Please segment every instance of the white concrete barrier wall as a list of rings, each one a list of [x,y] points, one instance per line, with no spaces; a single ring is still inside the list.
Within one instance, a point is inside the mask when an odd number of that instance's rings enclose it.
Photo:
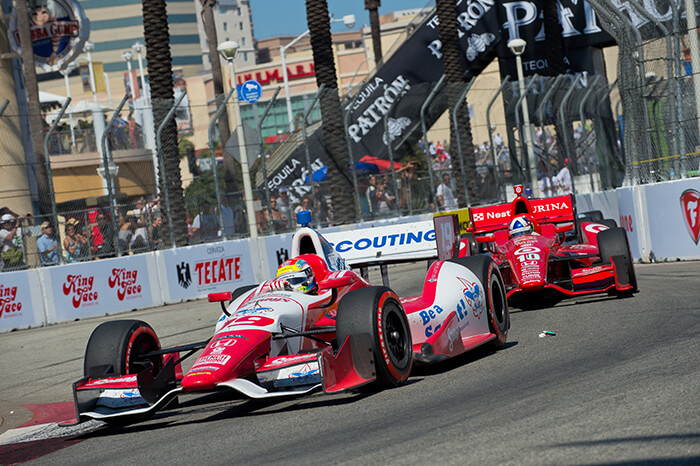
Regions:
[[[292,233],[255,239],[246,239],[199,245],[117,258],[23,271],[0,273],[0,333],[89,317],[112,314],[204,297],[210,292],[231,291],[241,286],[258,283],[274,275],[279,263],[290,255]],[[578,211],[601,210],[606,217],[616,219],[619,225],[627,230],[633,257],[647,261],[652,257],[659,259],[700,259],[700,177],[672,182],[625,188],[599,193],[587,193],[576,196]],[[435,250],[431,214],[328,228],[321,231],[348,261],[372,259],[380,249],[384,257],[392,252],[431,253]]]

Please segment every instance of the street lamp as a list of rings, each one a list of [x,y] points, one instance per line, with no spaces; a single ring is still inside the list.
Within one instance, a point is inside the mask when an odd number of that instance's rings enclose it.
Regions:
[[[122,52],[122,56],[127,65],[128,74],[129,78],[129,83],[131,94],[132,100],[135,104],[136,94],[136,88],[135,83],[133,79],[133,75],[132,70],[131,61],[133,58],[133,54],[131,50],[127,49]]]
[[[71,98],[71,93],[70,89],[69,76],[75,67],[74,63],[72,62],[66,66],[66,68],[60,71],[64,78],[66,89],[67,97]],[[74,153],[76,152],[76,146],[74,125],[73,114],[73,110],[68,108],[69,116],[71,135],[72,148]]]
[[[141,85],[146,101],[148,101],[150,96],[150,92],[148,90],[146,85],[144,71],[143,66],[142,53],[144,48],[143,44],[138,41],[132,45],[132,49],[136,52],[138,61],[140,78],[141,80]]]
[[[290,132],[294,131],[294,127],[289,88],[289,81],[286,63],[286,50],[292,46],[305,36],[311,32],[307,30],[298,36],[288,44],[280,47],[281,59],[285,92],[288,119]],[[355,16],[351,14],[352,15],[346,15],[341,19],[334,19],[331,17],[330,23],[335,23],[342,22],[349,30],[355,26]]]
[[[508,47],[516,57],[516,64],[520,93],[522,100],[523,126],[523,135],[526,144],[529,168],[530,184],[533,194],[538,186],[536,172],[537,169],[534,151],[527,100],[525,93],[525,86],[521,56],[524,52],[527,44],[522,38],[516,38],[507,43]]]
[[[256,222],[252,191],[244,133],[240,111],[240,96],[234,100],[234,108],[237,131],[237,136],[244,189],[246,208],[250,237],[254,239],[258,237],[257,223]],[[236,86],[236,79],[234,63],[235,56],[239,48],[239,44],[234,41],[226,41],[219,44],[217,49],[223,58],[228,62],[230,74],[230,84],[232,88]],[[221,135],[223,141],[224,135]],[[212,146],[211,150],[215,149]]]
[[[88,39],[84,44],[83,49],[87,54],[87,56],[89,67],[89,74],[91,86],[94,102],[97,106],[97,97],[96,92],[95,79],[92,60],[91,53],[94,49],[94,43]]]

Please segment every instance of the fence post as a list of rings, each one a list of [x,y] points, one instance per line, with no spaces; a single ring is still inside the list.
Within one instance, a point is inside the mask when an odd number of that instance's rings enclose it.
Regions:
[[[523,165],[521,165],[521,174],[523,179],[530,181],[531,189],[534,196],[535,192],[538,187],[536,176],[536,167],[529,166],[532,164],[536,164],[536,159],[530,162],[527,147],[527,142],[528,138],[532,141],[534,146],[534,138],[531,132],[531,127],[525,128],[521,126],[520,119],[520,115],[517,110],[522,108],[523,101],[536,81],[539,76],[535,73],[530,79],[523,93],[519,97],[514,108],[514,112],[516,120],[516,127],[520,129],[520,141]],[[529,173],[523,173],[522,166],[529,167]],[[530,132],[525,139],[525,131]],[[533,157],[534,155],[534,147],[533,148]]]
[[[497,192],[501,195],[501,199],[504,203],[506,200],[506,196],[505,189],[500,189],[505,187],[505,183],[501,183],[500,178],[498,175],[498,167],[491,127],[492,127],[490,113],[493,106],[499,95],[501,95],[504,89],[510,83],[510,76],[506,75],[497,91],[488,104],[486,113],[487,125],[492,163],[493,163]]]
[[[387,110],[383,117],[384,123],[384,129],[385,131],[384,136],[386,140],[390,162],[390,166],[391,170],[394,194],[396,197],[396,202],[397,206],[399,197],[395,168],[394,164],[392,139],[389,132],[388,123],[388,118],[399,99],[395,99],[391,104]],[[401,87],[398,91],[398,95],[403,91],[407,84],[408,83],[403,83]],[[400,208],[396,210],[400,212]]]
[[[470,201],[467,183],[462,150],[460,137],[459,137],[457,112],[459,108],[465,101],[466,96],[475,81],[476,78],[472,78],[466,86],[464,91],[460,96],[453,110],[453,123],[455,130],[455,136],[460,164],[460,170],[465,196],[466,207],[470,205]],[[473,153],[468,155],[472,157]]]
[[[315,95],[308,109],[302,114],[302,137],[305,150],[305,157],[310,181],[313,206],[314,210],[316,206],[316,197],[314,188],[313,171],[311,164],[310,155],[307,139],[307,119],[314,107],[318,99],[325,88],[325,83],[322,83]],[[316,225],[320,227],[320,218]],[[350,147],[348,147],[349,153],[351,153]],[[357,186],[355,179],[355,186]],[[352,162],[352,155],[351,160]],[[354,170],[353,175],[354,177]]]
[[[582,154],[589,173],[589,180],[591,187],[591,192],[595,192],[594,179],[590,164],[586,155],[587,143],[590,133],[586,133],[585,128],[585,119],[584,108],[587,100],[598,82],[603,77],[600,75],[595,75],[589,84],[589,88],[585,93],[579,105],[579,115],[582,126],[584,130],[584,134],[582,142]]]
[[[182,99],[185,97],[186,93],[182,93],[165,117],[157,129],[156,138],[157,150],[161,177],[163,178],[163,185],[164,191],[169,233],[172,248],[176,248],[176,242],[174,234],[172,219],[172,214],[170,208],[169,192],[167,188],[165,166],[162,153],[162,132],[167,124],[173,116]],[[159,180],[156,180],[156,184],[159,185]]]
[[[349,118],[351,113],[351,109],[362,92],[356,92],[351,101],[344,114],[344,125],[346,141],[348,147],[349,161],[351,165],[351,170],[354,187],[354,193],[356,200],[356,204],[360,221],[364,221],[364,216],[358,186],[356,173],[354,155],[352,149],[352,142],[349,133]]]
[[[61,245],[58,223],[58,216],[52,174],[52,170],[50,162],[50,156],[48,146],[49,139],[69,105],[71,101],[71,97],[67,97],[65,101],[48,132],[45,135],[43,145],[48,185],[51,198],[51,206],[54,229],[54,233],[57,237],[57,252],[59,260],[59,264],[63,265],[62,243]],[[6,100],[0,111],[1,116],[10,100]]]
[[[583,74],[579,74],[574,81],[562,100],[559,110],[559,114],[561,126],[564,133],[562,140],[564,141],[568,141],[568,135],[566,133],[567,126],[566,125],[565,109],[569,99],[574,90],[581,79],[582,75]],[[572,193],[575,194],[575,189],[574,174],[570,169],[572,188]],[[572,160],[572,156],[568,152],[568,147],[567,148],[564,157]],[[573,134],[571,137],[573,138]],[[574,150],[575,153],[575,147]]]
[[[212,171],[215,188],[215,194],[218,214],[220,227],[222,231],[222,237],[225,241],[226,237],[223,221],[223,212],[221,208],[221,195],[218,183],[218,173],[213,136],[214,128],[226,105],[234,90],[234,87],[232,86],[217,109],[209,125],[208,132],[210,155],[212,162]],[[244,151],[239,150],[240,155],[245,157]],[[244,131],[242,124],[241,127],[236,129],[238,131]],[[178,101],[172,110],[176,109],[179,102]],[[222,142],[223,142],[224,135],[220,135]]]
[[[434,178],[429,150],[429,143],[427,135],[427,125],[425,119],[425,113],[428,107],[444,83],[446,78],[447,77],[443,74],[433,88],[424,102],[421,106],[420,113],[421,127],[424,149],[426,155],[429,177],[429,182],[431,191],[430,198],[434,198],[436,194],[436,188],[434,182]],[[437,207],[437,203],[435,201],[432,206]],[[431,210],[435,213],[435,208]]]
[[[263,186],[264,188],[266,205],[268,210],[270,209],[270,198],[268,186],[266,162],[264,151],[264,140],[262,136],[262,126],[265,119],[275,101],[280,91],[280,87],[278,86],[274,94],[268,103],[262,115],[259,119],[257,128],[260,139],[260,150],[261,164],[263,179]],[[274,222],[271,222],[271,230],[273,234],[275,233]]]
[[[127,91],[120,103],[113,113],[103,132],[101,140],[102,153],[105,176],[108,193],[108,199],[112,216],[112,223],[117,236],[115,236],[117,256],[121,257],[121,251],[118,242],[118,231],[119,233],[117,206],[116,203],[113,180],[109,171],[111,166],[114,165],[111,158],[111,150],[107,142],[107,138],[111,130],[113,124],[130,95]]]

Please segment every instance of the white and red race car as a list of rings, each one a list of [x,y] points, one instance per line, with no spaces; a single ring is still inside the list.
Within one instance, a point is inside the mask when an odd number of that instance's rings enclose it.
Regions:
[[[311,265],[318,286],[316,293],[308,294],[280,289],[273,280],[229,292],[209,295],[209,301],[221,303],[223,311],[210,339],[198,343],[163,349],[154,330],[144,322],[136,320],[120,320],[103,323],[93,331],[86,348],[83,378],[73,385],[77,420],[98,419],[114,422],[133,422],[151,416],[181,394],[231,390],[252,398],[296,396],[320,390],[330,394],[372,383],[384,387],[399,386],[408,378],[414,363],[431,363],[455,356],[486,343],[498,349],[504,346],[510,322],[505,288],[499,269],[490,257],[483,256],[438,260],[429,267],[421,294],[400,298],[387,286],[374,286],[364,277],[367,265],[384,265],[381,260],[363,266],[361,275],[349,268],[323,236],[311,228],[302,227],[293,235],[291,256]],[[201,353],[186,373],[181,371],[181,361],[202,348]]]

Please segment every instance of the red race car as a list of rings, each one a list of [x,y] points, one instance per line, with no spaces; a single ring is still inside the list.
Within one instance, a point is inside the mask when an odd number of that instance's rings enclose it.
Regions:
[[[87,344],[84,362],[84,377],[73,385],[77,421],[99,419],[111,422],[132,422],[149,417],[184,393],[205,393],[217,390],[231,390],[252,398],[296,396],[319,390],[332,393],[372,383],[385,387],[398,386],[406,381],[414,363],[432,363],[460,354],[485,343],[499,349],[504,346],[510,321],[503,278],[492,259],[486,256],[437,260],[428,269],[421,295],[400,298],[387,286],[374,286],[366,280],[367,266],[381,266],[383,282],[388,285],[386,263],[395,261],[385,257],[359,265],[362,274],[355,273],[319,233],[309,227],[301,227],[292,239],[292,258],[281,265],[274,279],[229,292],[210,294],[209,301],[221,303],[223,311],[210,340],[162,350],[155,331],[145,321],[121,320],[103,323],[94,330]],[[183,376],[180,362],[201,349],[201,353]],[[452,249],[457,249],[458,237],[453,233]]]
[[[511,305],[538,302],[545,297],[560,298],[597,293],[607,293],[617,295],[628,295],[638,291],[633,262],[625,229],[617,227],[614,220],[604,220],[598,210],[576,216],[574,196],[569,195],[540,199],[529,199],[523,196],[523,186],[514,186],[516,197],[511,203],[470,208],[470,225],[461,239],[459,256],[467,256],[486,253],[498,264],[506,285],[508,301]]]

